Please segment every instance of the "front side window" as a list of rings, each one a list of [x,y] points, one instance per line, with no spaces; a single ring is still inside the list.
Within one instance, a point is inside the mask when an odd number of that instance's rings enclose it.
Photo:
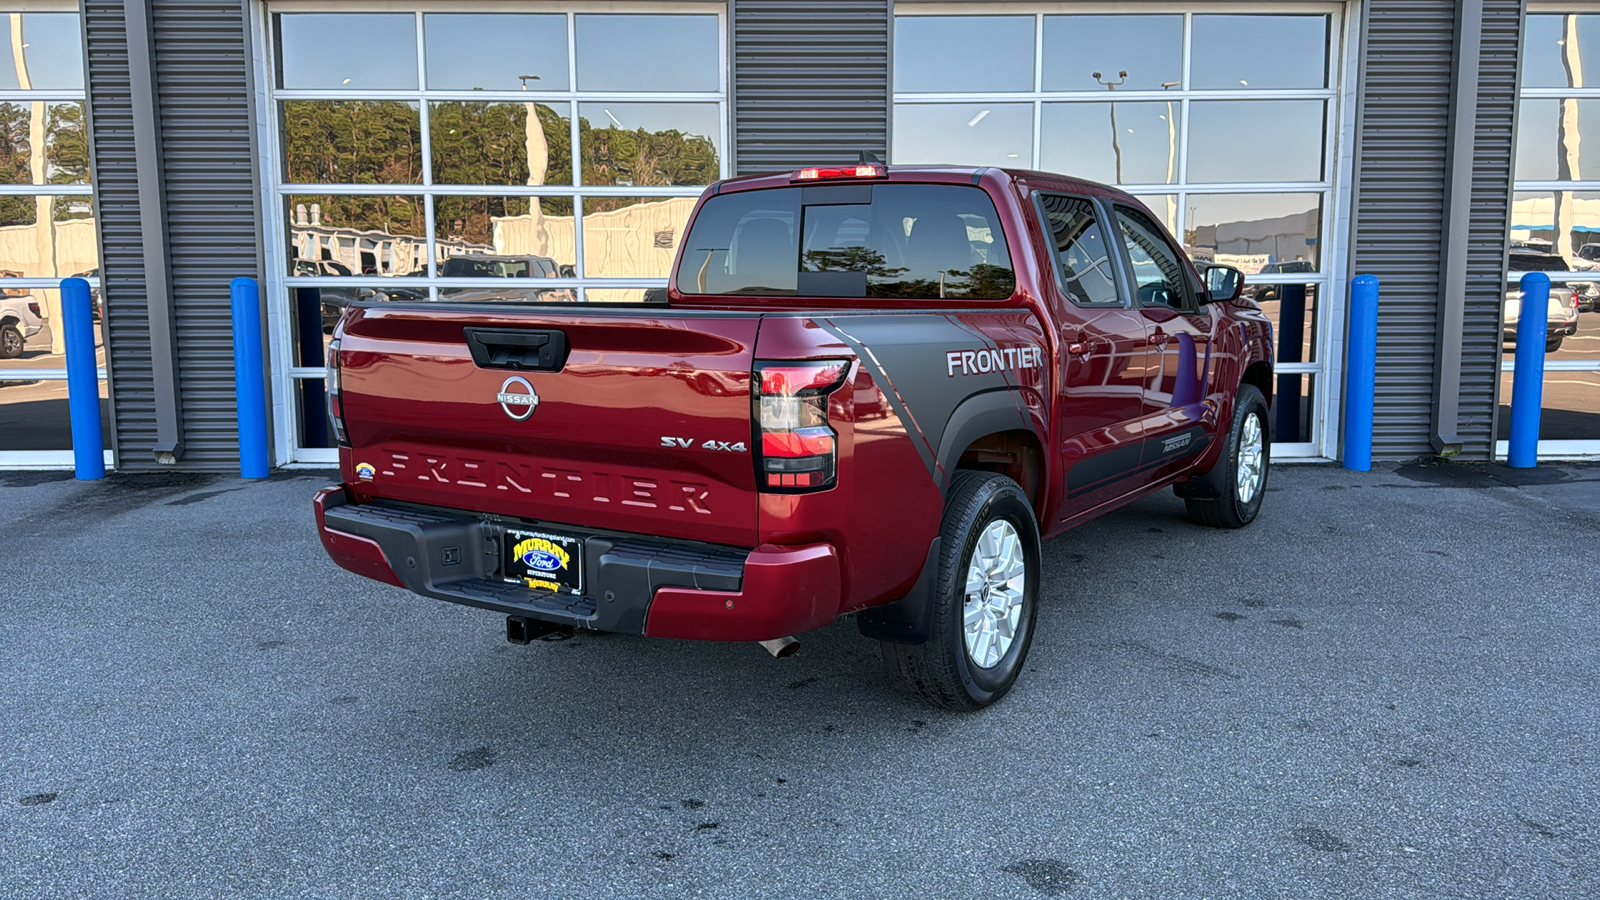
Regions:
[[[1164,306],[1176,309],[1188,309],[1184,267],[1176,252],[1147,217],[1128,208],[1117,207],[1117,218],[1130,256],[1140,306]]]
[[[1016,285],[1008,250],[993,203],[979,188],[953,185],[878,184],[799,187],[722,195],[709,199],[691,228],[676,280],[680,291],[690,294],[739,294],[857,298],[994,300],[1010,297]]]
[[[1078,306],[1115,306],[1121,303],[1117,293],[1115,277],[1105,236],[1095,216],[1092,204],[1084,198],[1044,193],[1039,199],[1051,232],[1058,268],[1058,281],[1067,299]]]

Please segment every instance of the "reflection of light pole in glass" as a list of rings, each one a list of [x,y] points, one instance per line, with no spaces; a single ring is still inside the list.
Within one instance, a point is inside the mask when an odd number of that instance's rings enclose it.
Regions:
[[[1169,133],[1169,154],[1166,177],[1166,183],[1170,185],[1174,180],[1174,173],[1176,149],[1176,132],[1172,100],[1167,100],[1166,105],[1166,117]],[[1176,199],[1172,194],[1166,195],[1167,219],[1170,225],[1175,218],[1176,208]],[[1166,82],[1161,84],[1163,91],[1179,86],[1181,82]]]
[[[1579,162],[1580,158],[1579,102],[1571,97],[1559,101],[1557,180],[1573,181],[1581,179]],[[1574,199],[1570,190],[1555,193],[1553,215],[1552,251],[1564,257],[1570,264],[1575,256],[1572,244],[1576,215]],[[1576,25],[1577,16],[1569,14],[1563,17],[1562,59],[1569,87],[1580,88],[1584,86],[1583,74]]]
[[[537,103],[528,100],[524,104],[526,113],[525,126],[525,146],[528,170],[527,184],[531,186],[544,185],[547,176],[549,161],[548,143],[537,113]],[[534,240],[530,242],[535,250],[542,253],[548,249],[548,233],[542,218],[542,209],[539,197],[529,197],[529,222]],[[539,75],[518,75],[522,91],[527,92],[527,81],[540,79]],[[497,252],[506,252],[503,241],[496,239],[500,236],[491,234]]]
[[[53,277],[59,274],[57,265],[53,213],[54,197],[35,195],[34,243],[36,259],[48,269],[43,272],[24,272],[25,275]],[[29,136],[30,175],[34,185],[48,184],[48,170],[46,154],[47,134],[47,103],[36,100],[30,103]],[[25,57],[27,46],[23,31],[23,16],[19,13],[9,13],[11,49],[19,91],[32,90],[31,77]],[[51,353],[64,354],[64,332],[62,328],[59,292],[41,292],[51,326]]]
[[[1110,118],[1112,138],[1112,144],[1115,160],[1115,183],[1121,184],[1122,180],[1122,160],[1118,138],[1115,111],[1115,104],[1114,99],[1110,104]],[[1114,89],[1126,81],[1128,72],[1119,70],[1119,80],[1113,81],[1102,79],[1102,73],[1098,72],[1092,73],[1094,79],[1114,93]]]

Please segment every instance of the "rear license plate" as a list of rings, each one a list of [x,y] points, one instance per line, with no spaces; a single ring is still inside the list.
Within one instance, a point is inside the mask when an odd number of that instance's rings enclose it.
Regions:
[[[564,594],[582,594],[583,543],[581,538],[550,533],[507,529],[504,536],[506,581],[522,584],[532,589]]]

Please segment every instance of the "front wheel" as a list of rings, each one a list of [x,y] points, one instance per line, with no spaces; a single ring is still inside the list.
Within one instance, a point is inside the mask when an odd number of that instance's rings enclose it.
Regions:
[[[943,518],[935,582],[930,638],[921,645],[882,642],[882,654],[892,679],[900,683],[914,696],[930,705],[955,709],[978,709],[997,701],[1009,691],[1023,667],[1032,638],[1038,602],[1040,541],[1036,520],[1028,498],[1017,483],[1002,475],[962,470],[952,481]]]
[[[1252,385],[1242,383],[1236,398],[1233,418],[1222,453],[1216,464],[1218,477],[1211,480],[1218,488],[1214,497],[1185,497],[1189,518],[1198,524],[1222,528],[1240,528],[1252,522],[1259,512],[1265,491],[1270,455],[1270,440],[1267,428],[1268,407],[1262,393]]]

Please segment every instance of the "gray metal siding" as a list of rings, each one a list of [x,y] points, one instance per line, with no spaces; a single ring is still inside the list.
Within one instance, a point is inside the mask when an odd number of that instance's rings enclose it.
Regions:
[[[795,0],[734,0],[730,3],[734,165],[737,175],[780,170],[811,164],[855,161],[859,150],[870,150],[887,160],[889,105],[891,3],[887,0],[872,2],[799,2]]]
[[[1522,25],[1526,8],[1526,0],[1485,0],[1479,93],[1463,347],[1460,432],[1464,440],[1462,458],[1485,459],[1493,458],[1501,355],[1501,307],[1503,302],[1514,169],[1514,128],[1519,77]]]
[[[233,393],[232,348],[228,282],[232,277],[258,275],[258,208],[252,147],[247,22],[241,0],[154,0],[152,18],[175,315],[179,397],[184,423],[182,468],[228,469],[237,465],[237,423]],[[122,3],[117,0],[84,0],[88,55],[93,164],[96,173],[105,298],[117,400],[115,414],[121,468],[154,468],[155,412],[149,317],[144,287],[146,258],[140,233],[126,34]]]
[[[86,0],[83,4],[93,180],[101,251],[101,271],[114,406],[114,428],[120,466],[137,466],[150,462],[157,434],[149,325],[144,288],[143,257],[124,15],[121,0]]]
[[[1351,253],[1353,274],[1374,274],[1380,279],[1373,455],[1379,458],[1414,457],[1432,452],[1430,437],[1435,360],[1435,332],[1447,180],[1446,160],[1456,5],[1450,0],[1369,0],[1364,17],[1363,72],[1357,115],[1356,179]]]
[[[234,468],[238,458],[229,283],[235,277],[257,277],[259,256],[257,228],[259,217],[252,147],[249,93],[251,83],[246,21],[241,0],[155,0],[154,11],[155,53],[176,322],[180,394],[186,451],[183,463],[186,467]]]
[[[1351,246],[1352,274],[1377,274],[1381,283],[1374,448],[1376,458],[1409,458],[1434,453],[1431,431],[1437,374],[1436,337],[1440,300],[1443,218],[1447,212],[1449,128],[1456,13],[1455,0],[1368,0],[1364,20],[1362,82],[1359,91],[1356,185]],[[1493,453],[1494,400],[1498,382],[1499,328],[1511,183],[1516,80],[1523,0],[1485,0],[1471,191],[1459,431],[1464,459],[1486,459]]]

